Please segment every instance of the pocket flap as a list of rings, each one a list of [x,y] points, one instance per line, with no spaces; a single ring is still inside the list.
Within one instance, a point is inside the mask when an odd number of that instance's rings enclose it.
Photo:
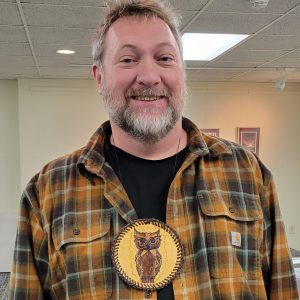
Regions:
[[[213,217],[218,216],[226,216],[231,219],[238,221],[254,221],[262,219],[262,213],[261,208],[258,203],[259,203],[259,196],[250,194],[219,191],[199,191],[197,195],[201,209],[201,210],[205,215]]]
[[[96,216],[89,213],[78,215],[74,213],[68,214],[54,221],[52,225],[52,232],[54,245],[57,251],[64,245],[71,243],[86,243],[103,237],[109,232],[110,228],[110,213],[104,212],[98,212]]]

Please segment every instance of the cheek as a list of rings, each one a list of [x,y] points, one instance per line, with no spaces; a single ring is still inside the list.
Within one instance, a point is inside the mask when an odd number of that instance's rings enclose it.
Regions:
[[[184,80],[183,71],[179,70],[177,70],[167,75],[169,76],[165,76],[165,83],[170,90],[177,95],[181,94],[184,88]]]
[[[113,88],[118,89],[123,91],[128,89],[132,84],[132,83],[134,80],[134,75],[132,70],[121,69],[117,69],[112,72],[111,71],[109,79]]]

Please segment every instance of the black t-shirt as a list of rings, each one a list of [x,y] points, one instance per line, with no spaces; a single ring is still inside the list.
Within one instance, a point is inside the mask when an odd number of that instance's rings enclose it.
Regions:
[[[188,151],[188,147],[185,148],[178,153],[170,157],[160,160],[148,160],[134,156],[112,145],[107,141],[105,145],[105,154],[108,162],[114,170],[122,183],[137,214],[138,218],[154,218],[164,222],[166,221],[166,207],[169,188],[174,178],[176,173],[182,164]],[[158,291],[157,296],[157,300],[172,300],[174,299],[172,283],[164,288]]]

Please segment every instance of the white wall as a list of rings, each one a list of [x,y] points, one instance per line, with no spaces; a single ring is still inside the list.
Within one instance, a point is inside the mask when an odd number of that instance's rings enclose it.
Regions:
[[[10,272],[10,271],[13,261],[14,248],[16,232],[18,216],[16,213],[10,214],[2,213],[1,211],[0,216],[0,234],[1,238],[0,249],[0,272]],[[1,288],[0,290],[0,296],[1,294]]]
[[[20,142],[21,174],[21,185],[23,189],[33,175],[37,172],[49,161],[86,145],[88,139],[100,125],[107,118],[101,104],[101,100],[97,93],[96,85],[93,81],[85,80],[19,80],[19,101],[20,123]]]
[[[185,111],[185,115],[189,117],[202,128],[208,128],[215,127],[220,128],[220,136],[235,141],[235,127],[261,127],[260,156],[265,163],[273,172],[276,182],[281,202],[281,207],[287,230],[290,225],[295,225],[296,234],[288,234],[289,245],[300,250],[300,220],[297,214],[300,210],[300,203],[297,196],[298,175],[300,166],[300,142],[298,138],[300,126],[299,114],[300,110],[300,84],[287,84],[287,88],[282,92],[277,92],[271,84],[190,83],[188,87],[189,95]],[[89,137],[103,121],[107,119],[93,81],[75,80],[18,80],[19,103],[21,187],[25,186],[26,182],[48,161],[85,145]],[[19,198],[15,196],[16,192],[14,187],[10,187],[13,204],[6,203],[0,210],[0,212],[9,210],[10,205],[15,208],[18,204]],[[14,172],[16,178],[18,172]]]
[[[17,80],[0,80],[0,213],[16,213],[18,209],[18,200],[20,196],[20,178],[19,145],[18,113]]]

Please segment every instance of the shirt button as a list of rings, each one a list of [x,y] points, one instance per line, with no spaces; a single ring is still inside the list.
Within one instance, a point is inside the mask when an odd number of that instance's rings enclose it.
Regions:
[[[75,235],[79,235],[80,233],[80,229],[78,228],[74,228],[73,231],[74,236]]]
[[[146,290],[144,293],[144,295],[146,299],[150,299],[152,295],[152,292],[150,290]]]
[[[229,212],[233,214],[235,213],[235,211],[234,207],[229,207]]]

